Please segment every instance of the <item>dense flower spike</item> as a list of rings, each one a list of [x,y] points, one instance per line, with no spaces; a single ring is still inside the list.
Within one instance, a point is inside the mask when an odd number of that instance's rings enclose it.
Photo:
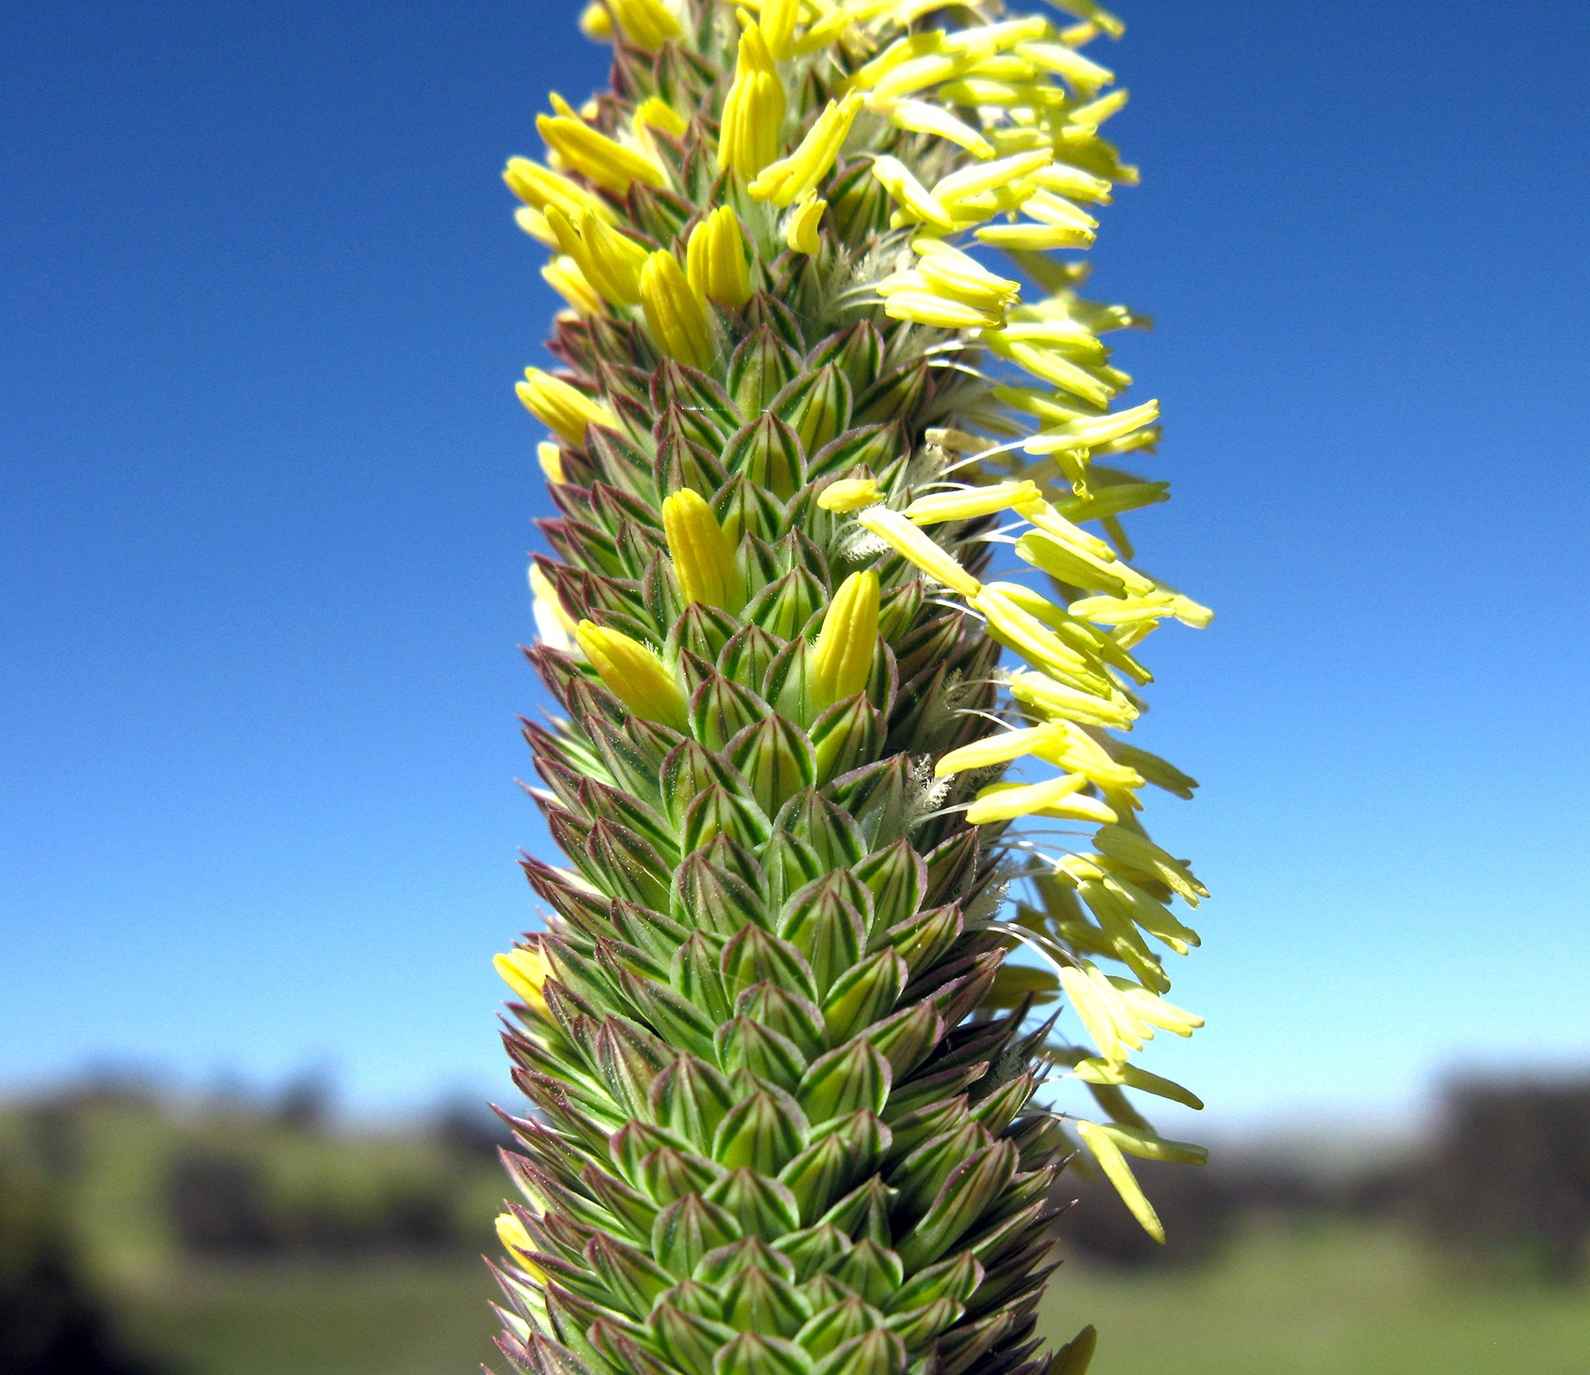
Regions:
[[[1085,46],[1123,26],[1092,0],[1052,0],[1067,17],[1010,13],[996,0],[594,0],[579,26],[614,49],[613,87],[577,110],[556,94],[538,122],[546,159],[508,161],[519,226],[553,252],[544,275],[570,306],[555,321],[555,370],[528,369],[517,394],[548,431],[536,454],[559,512],[529,573],[539,643],[529,654],[559,706],[552,722],[525,726],[542,785],[531,790],[571,867],[525,861],[546,925],[495,961],[514,998],[504,1038],[525,1099],[508,1168],[521,1197],[498,1217],[504,1357],[534,1375],[1083,1375],[1097,1340],[1090,1326],[1046,1356],[1034,1329],[1061,1169],[1079,1144],[1150,1233],[1163,1234],[1129,1159],[1201,1162],[1201,1149],[1156,1136],[1129,1092],[1201,1108],[1191,1091],[1132,1062],[1157,1031],[1188,1037],[1203,1020],[1171,1003],[1164,952],[1185,957],[1201,938],[1176,912],[1209,896],[1190,866],[1143,829],[1147,789],[1191,797],[1194,780],[1123,738],[1145,710],[1143,640],[1166,621],[1205,626],[1209,609],[1139,569],[1123,520],[1169,491],[1119,465],[1158,443],[1157,403],[1116,404],[1130,384],[1103,340],[1143,317],[1081,297],[1082,267],[1048,255],[1093,243],[1100,209],[1137,176],[1099,131],[1126,99]]]

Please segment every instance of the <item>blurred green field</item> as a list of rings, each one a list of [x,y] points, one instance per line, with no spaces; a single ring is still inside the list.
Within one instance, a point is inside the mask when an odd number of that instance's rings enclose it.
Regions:
[[[157,1103],[106,1101],[73,1108],[60,1153],[71,1158],[65,1166],[29,1139],[25,1114],[0,1107],[0,1162],[9,1154],[51,1165],[59,1177],[46,1180],[81,1256],[95,1279],[115,1286],[171,1274],[184,1263],[167,1196],[167,1182],[175,1162],[194,1151],[218,1151],[259,1168],[268,1213],[283,1215],[321,1207],[352,1228],[370,1227],[405,1189],[437,1191],[444,1197],[451,1230],[474,1246],[494,1245],[492,1222],[506,1189],[495,1161],[457,1158],[435,1140],[407,1129],[384,1134],[331,1133],[280,1123],[246,1105],[231,1111],[210,1106],[184,1114]]]
[[[1392,1375],[1585,1375],[1590,1369],[1590,1291],[1484,1287],[1442,1273],[1398,1231],[1332,1224],[1251,1232],[1223,1260],[1193,1273],[1102,1273],[1067,1264],[1056,1278],[1045,1308],[1045,1329],[1059,1339],[1092,1320],[1102,1335],[1092,1375]],[[213,1270],[161,1289],[131,1294],[125,1311],[132,1332],[184,1363],[189,1375],[463,1375],[490,1358],[489,1280],[477,1261],[379,1264],[363,1272],[326,1269]]]
[[[180,1375],[468,1375],[493,1358],[493,1285],[474,1249],[495,1248],[490,1224],[505,1185],[490,1156],[455,1154],[424,1134],[343,1134],[293,1127],[245,1109],[185,1111],[139,1102],[91,1101],[74,1108],[67,1129],[40,1136],[37,1122],[0,1108],[0,1157],[32,1147],[66,1231],[129,1339]],[[1449,1267],[1410,1230],[1317,1211],[1247,1228],[1207,1266],[1116,1271],[1069,1261],[1054,1278],[1044,1310],[1045,1332],[1058,1343],[1091,1321],[1102,1335],[1092,1375],[1478,1375],[1590,1375],[1590,1289],[1478,1278]],[[441,1183],[458,1224],[441,1250],[390,1254],[350,1245],[345,1260],[284,1251],[268,1259],[203,1261],[182,1250],[169,1215],[164,1183],[183,1152],[223,1146],[259,1163],[273,1208],[327,1201],[348,1225],[364,1225],[406,1181]]]

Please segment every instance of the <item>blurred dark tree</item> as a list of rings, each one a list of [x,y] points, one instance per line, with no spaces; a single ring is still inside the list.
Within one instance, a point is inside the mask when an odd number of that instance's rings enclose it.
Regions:
[[[1216,1150],[1209,1166],[1201,1168],[1133,1161],[1133,1166],[1165,1227],[1169,1243],[1163,1247],[1149,1237],[1121,1204],[1113,1189],[1097,1173],[1065,1172],[1057,1190],[1057,1201],[1073,1204],[1060,1229],[1061,1248],[1085,1260],[1123,1268],[1152,1267],[1191,1268],[1215,1259],[1239,1228],[1256,1219],[1296,1221],[1340,1206],[1339,1194],[1316,1173],[1299,1164],[1283,1149],[1251,1149],[1244,1151]]]
[[[450,1100],[438,1110],[433,1120],[433,1130],[437,1139],[449,1152],[495,1163],[499,1149],[513,1144],[511,1136],[499,1118],[473,1100]]]
[[[41,1175],[15,1166],[0,1166],[0,1370],[7,1375],[159,1375],[159,1367],[128,1350],[117,1333],[105,1307],[86,1283],[79,1264],[50,1205]]]
[[[85,1161],[85,1147],[81,1112],[74,1101],[57,1097],[44,1100],[25,1110],[22,1117],[25,1146],[30,1157],[55,1185],[68,1185],[80,1175]]]
[[[323,1070],[311,1069],[295,1076],[283,1087],[272,1115],[279,1124],[296,1130],[315,1131],[323,1129],[329,1120],[333,1099],[333,1090],[329,1074]]]
[[[1095,1171],[1083,1173],[1071,1168],[1062,1174],[1056,1194],[1058,1202],[1072,1205],[1061,1224],[1059,1239],[1062,1249],[1087,1261],[1118,1267],[1187,1267],[1204,1263],[1216,1254],[1231,1232],[1237,1203],[1222,1179],[1206,1170],[1133,1161],[1133,1167],[1174,1243],[1163,1247],[1150,1238],[1123,1205],[1111,1186]]]
[[[1582,1278],[1590,1261],[1590,1077],[1576,1082],[1461,1082],[1448,1089],[1442,1128],[1417,1187],[1416,1210],[1430,1234],[1445,1247],[1455,1246],[1476,1257],[1517,1265],[1542,1278],[1567,1283]]]
[[[278,1244],[263,1171],[257,1162],[218,1148],[194,1145],[175,1154],[166,1177],[166,1209],[178,1242],[186,1252],[201,1256],[266,1254]]]

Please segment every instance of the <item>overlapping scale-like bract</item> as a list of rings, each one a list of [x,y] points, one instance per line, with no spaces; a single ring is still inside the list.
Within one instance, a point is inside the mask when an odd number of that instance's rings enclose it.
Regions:
[[[1129,1062],[1156,1029],[1186,1036],[1201,1020],[1171,1004],[1160,948],[1185,955],[1199,938],[1170,908],[1207,896],[1187,864],[1148,838],[1140,815],[1145,787],[1189,796],[1192,779],[1120,738],[1144,710],[1141,640],[1166,618],[1203,625],[1207,609],[1135,568],[1121,518],[1167,493],[1116,463],[1158,439],[1155,403],[1110,409],[1129,383],[1099,338],[1138,319],[1079,297],[1080,269],[1046,255],[1093,242],[1096,209],[1137,176],[1098,131],[1123,100],[1084,46],[1121,25],[1090,0],[1059,0],[1071,20],[1007,14],[997,0],[598,0],[581,17],[587,35],[614,43],[613,86],[578,110],[553,96],[544,162],[510,161],[521,226],[555,253],[548,277],[571,304],[554,328],[555,371],[529,370],[520,398],[549,431],[537,453],[558,510],[530,574],[541,640],[529,655],[559,706],[549,724],[525,724],[541,784],[531,790],[567,863],[524,862],[547,921],[497,962],[515,997],[504,1035],[524,1109],[508,1164],[520,1197],[498,1219],[504,1355],[536,1375],[1081,1375],[1095,1346],[1091,1328],[1047,1354],[1035,1328],[1061,1167],[1079,1141],[1151,1232],[1160,1226],[1125,1157],[1198,1160],[1198,1150],[1154,1135],[1127,1091],[1199,1105],[1189,1090]]]

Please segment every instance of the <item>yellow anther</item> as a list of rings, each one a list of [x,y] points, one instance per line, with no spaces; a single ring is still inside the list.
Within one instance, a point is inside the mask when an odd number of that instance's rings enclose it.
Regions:
[[[578,22],[578,26],[583,34],[594,41],[610,41],[614,36],[614,30],[610,13],[606,5],[594,0],[583,9]]]
[[[559,255],[541,267],[541,276],[569,305],[579,315],[592,316],[601,314],[604,308],[603,298],[592,287],[581,271],[577,261],[568,255]]]
[[[920,526],[950,521],[968,520],[1041,501],[1041,493],[1036,484],[1027,480],[1021,480],[966,487],[951,491],[934,493],[915,499],[902,514]]]
[[[919,569],[944,585],[966,597],[975,596],[981,585],[955,558],[901,514],[880,504],[861,511],[857,517],[859,523]]]
[[[1116,819],[1116,813],[1101,801],[1080,792],[1088,781],[1079,774],[1065,774],[1034,784],[998,783],[983,790],[967,810],[966,819],[971,824],[1005,821],[1035,815],[1109,823]]]
[[[1124,729],[1129,728],[1140,713],[1124,698],[1106,699],[1059,682],[1047,674],[1023,670],[1012,675],[1010,681],[1011,692],[1018,700],[1048,717]]]
[[[927,190],[904,163],[892,156],[882,155],[873,160],[873,174],[900,207],[903,216],[915,221],[924,221],[946,231],[955,230],[956,224],[949,211],[932,193]]]
[[[997,150],[978,130],[935,102],[912,98],[893,99],[875,98],[869,101],[869,108],[885,116],[896,127],[906,131],[934,135],[964,149],[979,158],[992,158]]]
[[[1115,1141],[1097,1123],[1077,1122],[1078,1134],[1120,1197],[1145,1231],[1156,1241],[1163,1244],[1166,1239],[1163,1224],[1144,1193]]]

